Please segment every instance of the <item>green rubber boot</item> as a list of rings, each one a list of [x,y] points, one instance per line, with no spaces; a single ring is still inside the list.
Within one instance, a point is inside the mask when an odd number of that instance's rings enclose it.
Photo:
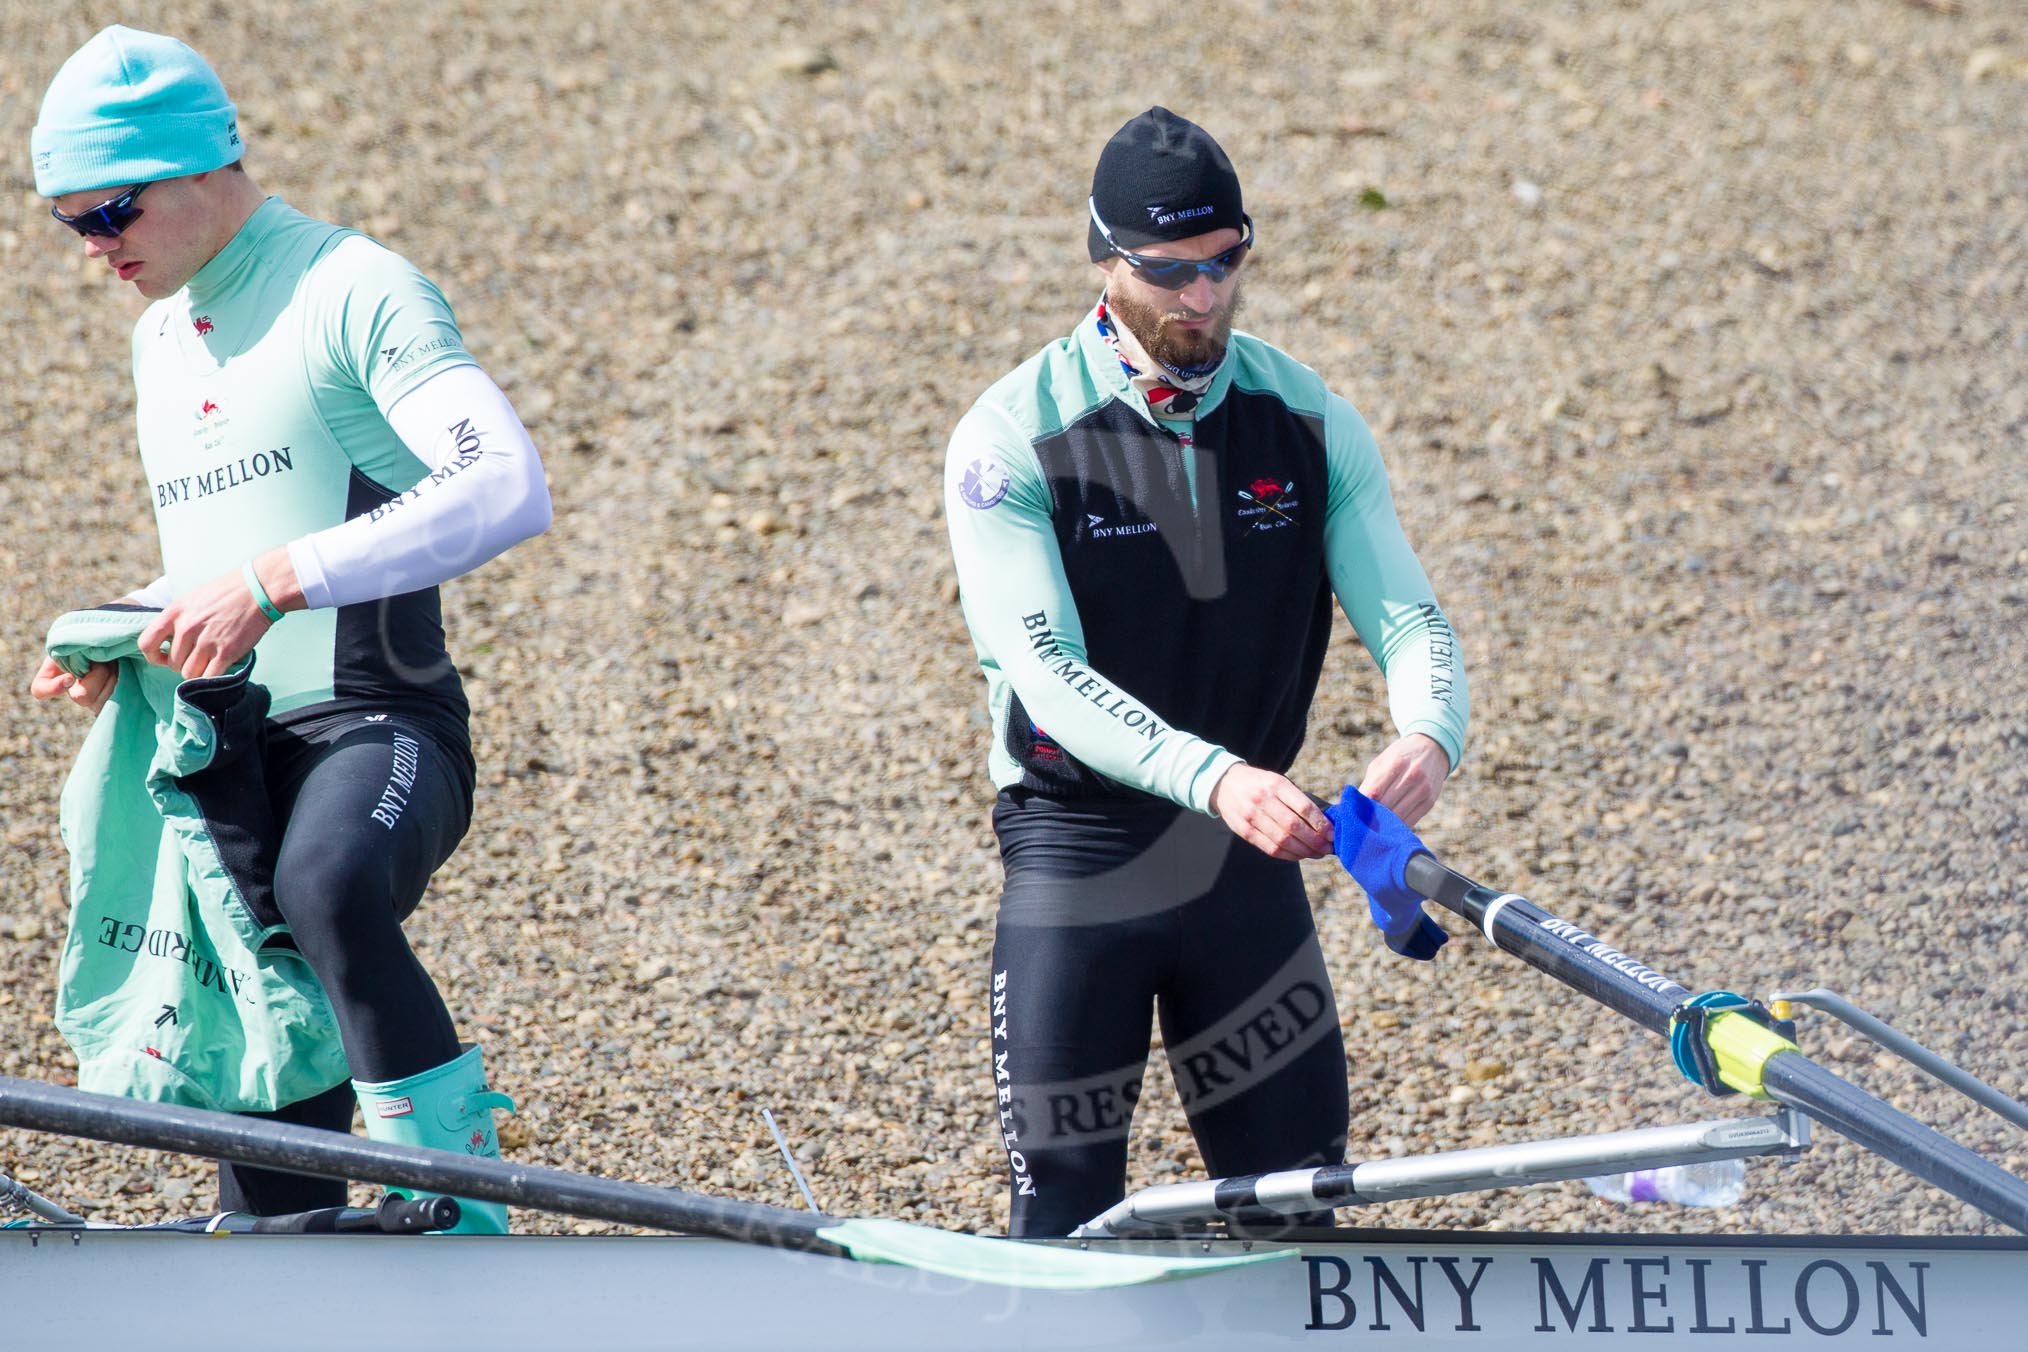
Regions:
[[[453,1061],[397,1081],[378,1083],[353,1082],[370,1140],[434,1148],[496,1159],[500,1156],[492,1115],[493,1108],[515,1111],[511,1097],[488,1090],[479,1046],[472,1045]],[[508,1231],[508,1211],[502,1204],[459,1199],[463,1219],[450,1233],[503,1234]],[[406,1195],[433,1195],[413,1189],[395,1190]]]

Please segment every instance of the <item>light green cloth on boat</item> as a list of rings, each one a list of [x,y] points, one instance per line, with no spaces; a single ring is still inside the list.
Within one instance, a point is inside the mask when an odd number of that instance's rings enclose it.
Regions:
[[[1252,1253],[1177,1256],[1157,1253],[1093,1252],[1078,1246],[976,1236],[887,1219],[852,1218],[819,1229],[817,1234],[845,1249],[856,1261],[891,1263],[971,1281],[1033,1289],[1078,1290],[1097,1289],[1192,1277],[1239,1267],[1294,1258],[1300,1252],[1294,1247],[1265,1248]]]
[[[251,677],[252,657],[226,676],[191,681],[141,658],[136,639],[158,611],[116,607],[65,614],[54,623],[45,642],[50,655],[76,675],[94,661],[116,663],[119,675],[66,780],[61,797],[61,834],[70,855],[71,917],[60,968],[56,1021],[79,1058],[79,1088],[146,1100],[230,1111],[266,1111],[319,1094],[350,1077],[329,1001],[274,909],[270,887],[280,831],[268,803],[261,750],[269,696]]]

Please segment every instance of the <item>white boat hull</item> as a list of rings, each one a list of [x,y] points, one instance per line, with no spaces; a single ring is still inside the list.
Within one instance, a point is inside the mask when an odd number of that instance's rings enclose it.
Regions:
[[[486,1349],[1045,1348],[1332,1348],[1385,1349],[1704,1348],[1854,1345],[2016,1352],[2028,1342],[2028,1240],[1526,1236],[1464,1233],[1349,1232],[1343,1241],[1305,1242],[1290,1260],[1180,1281],[1099,1291],[1051,1292],[982,1285],[896,1268],[690,1237],[226,1236],[43,1229],[0,1232],[0,1317],[8,1345],[164,1349]],[[1203,1243],[1100,1240],[1094,1248],[1206,1253]]]

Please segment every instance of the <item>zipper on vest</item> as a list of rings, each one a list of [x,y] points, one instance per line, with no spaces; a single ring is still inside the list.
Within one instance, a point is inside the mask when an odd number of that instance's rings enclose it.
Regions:
[[[1195,457],[1195,445],[1194,434],[1191,430],[1175,431],[1164,425],[1163,430],[1169,433],[1177,443],[1181,452],[1185,487],[1190,496],[1190,504],[1193,516],[1198,515],[1201,499],[1198,492]]]
[[[1177,443],[1182,459],[1183,477],[1190,510],[1190,536],[1187,547],[1172,543],[1185,574],[1186,585],[1193,599],[1204,600],[1223,594],[1226,585],[1223,535],[1216,500],[1219,468],[1208,453],[1200,457],[1192,428],[1177,432],[1158,421],[1157,426]],[[1204,477],[1210,476],[1209,490],[1215,501],[1208,515],[1203,507]]]

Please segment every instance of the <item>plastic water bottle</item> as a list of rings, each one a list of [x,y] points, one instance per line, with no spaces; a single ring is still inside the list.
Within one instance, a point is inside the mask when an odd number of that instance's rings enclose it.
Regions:
[[[1745,1161],[1734,1159],[1636,1171],[1584,1180],[1595,1194],[1610,1201],[1623,1203],[1660,1201],[1698,1207],[1724,1207],[1736,1204],[1744,1193]]]

